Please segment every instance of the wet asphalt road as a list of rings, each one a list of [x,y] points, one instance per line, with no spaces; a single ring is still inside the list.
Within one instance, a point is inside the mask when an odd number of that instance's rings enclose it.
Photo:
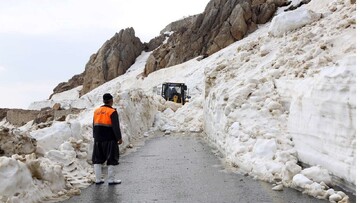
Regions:
[[[157,202],[166,203],[170,202],[189,203],[222,203],[293,203],[313,203],[328,202],[323,200],[319,200],[301,193],[295,190],[286,188],[282,191],[273,191],[271,184],[260,181],[255,181],[250,177],[232,173],[225,169],[220,159],[216,157],[209,146],[199,136],[159,136],[146,140],[145,145],[140,147],[135,151],[120,158],[120,164],[117,168],[117,178],[122,179],[122,185],[108,186],[106,183],[102,185],[93,185],[83,190],[80,196],[75,196],[63,202],[105,203],[112,202],[130,203]]]

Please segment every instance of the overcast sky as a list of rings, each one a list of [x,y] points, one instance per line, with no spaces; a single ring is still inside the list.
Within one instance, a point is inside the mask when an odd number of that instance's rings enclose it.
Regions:
[[[28,108],[30,102],[47,99],[56,85],[69,79],[74,75],[83,72],[91,54],[96,53],[103,43],[117,32],[128,27],[134,27],[135,35],[140,38],[142,42],[147,42],[158,34],[167,24],[185,17],[203,12],[209,0],[134,0],[130,1],[119,0],[11,0],[0,0],[0,108]]]

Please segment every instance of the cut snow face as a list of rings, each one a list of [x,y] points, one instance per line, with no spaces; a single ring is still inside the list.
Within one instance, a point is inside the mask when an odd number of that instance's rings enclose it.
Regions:
[[[79,98],[77,94],[81,87],[54,96],[51,100],[32,103],[31,109],[40,109],[58,103],[65,108],[75,107],[84,109],[80,114],[67,116],[65,122],[52,122],[50,127],[39,129],[30,123],[18,129],[22,132],[28,133],[38,140],[37,154],[22,156],[17,155],[1,159],[0,178],[10,172],[7,164],[15,167],[10,171],[14,176],[14,182],[26,181],[16,197],[12,194],[13,186],[9,184],[0,185],[1,200],[8,201],[22,200],[37,201],[42,198],[61,198],[79,193],[79,188],[87,187],[95,178],[89,161],[92,151],[92,118],[94,109],[102,104],[102,95],[107,92],[114,95],[114,106],[119,113],[124,143],[122,149],[158,130],[168,132],[203,132],[205,138],[221,151],[229,164],[240,172],[248,174],[254,178],[274,183],[274,190],[281,190],[284,186],[295,188],[314,197],[337,202],[347,202],[348,198],[346,193],[329,188],[335,184],[332,175],[345,180],[348,186],[355,186],[355,57],[355,5],[338,0],[313,1],[294,11],[278,14],[271,23],[263,25],[256,31],[245,38],[214,54],[201,60],[194,59],[184,63],[154,72],[145,78],[141,77],[147,59],[151,53],[142,53],[131,68],[123,75],[108,82]],[[153,91],[164,82],[184,82],[190,90],[191,101],[183,106],[167,102]],[[304,169],[299,162],[310,166]],[[36,185],[30,189],[25,185]],[[44,175],[51,172],[55,173],[50,176]]]
[[[301,82],[295,87],[296,91],[290,107],[290,111],[288,123],[288,128],[294,140],[300,160],[305,160],[308,165],[320,165],[326,168],[333,174],[351,183],[355,184],[356,180],[355,178],[356,172],[355,168],[356,162],[355,155],[356,145],[355,110],[356,106],[355,99],[356,92],[355,87],[355,55],[350,57],[345,57],[339,61],[339,66],[333,66],[324,68],[317,77],[307,79]],[[313,154],[317,154],[316,158]]]
[[[315,4],[304,5],[301,10],[280,14],[269,24],[265,25],[245,39],[231,45],[228,49],[234,50],[233,55],[227,55],[225,60],[220,60],[205,69],[204,130],[210,140],[221,149],[230,163],[241,171],[259,179],[295,188],[318,198],[330,199],[327,189],[335,182],[329,181],[330,173],[345,180],[350,187],[355,185],[355,104],[355,5],[338,1],[328,1],[327,9],[320,12],[307,10]],[[296,163],[300,162],[319,168],[323,173],[316,174],[320,179],[314,180],[302,173],[302,167]],[[346,201],[347,197],[341,194],[341,200]],[[294,19],[300,22],[294,23]]]

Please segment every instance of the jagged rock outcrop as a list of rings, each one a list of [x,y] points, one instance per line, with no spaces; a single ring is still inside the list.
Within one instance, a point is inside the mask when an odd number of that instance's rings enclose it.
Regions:
[[[97,53],[92,55],[89,61],[86,65],[85,69],[83,87],[81,94],[82,95],[86,93],[108,81],[126,72],[143,50],[144,46],[138,37],[135,36],[135,32],[133,28],[128,28],[117,33],[109,40],[107,40]]]
[[[55,94],[69,90],[81,85],[83,85],[83,90],[79,93],[82,95],[88,92],[104,83],[126,72],[145,48],[150,51],[151,51],[160,45],[165,39],[165,35],[162,35],[145,44],[142,43],[139,38],[135,36],[135,32],[133,28],[121,29],[120,32],[115,34],[112,38],[106,41],[96,54],[92,55],[86,65],[83,73],[74,76],[67,82],[63,82],[59,84],[53,89],[53,93],[50,97]]]
[[[176,21],[172,22],[166,26],[163,30],[160,31],[160,35],[152,39],[148,42],[145,42],[144,45],[144,51],[148,52],[154,50],[163,44],[167,37],[169,37],[172,30],[181,30],[186,29],[194,23],[196,19],[197,15],[195,15]]]
[[[181,63],[200,55],[210,55],[231,44],[241,39],[247,34],[255,30],[257,24],[265,23],[271,19],[277,8],[288,4],[287,0],[212,0],[207,5],[204,12],[196,16],[191,22],[189,26],[175,26],[171,27],[174,32],[169,38],[166,44],[162,45],[152,53],[147,62],[144,72],[145,77],[154,71]]]
[[[53,94],[49,96],[51,98],[54,94],[66,91],[74,88],[78,86],[83,85],[85,72],[82,73],[74,76],[67,82],[63,82],[59,84],[53,89]]]
[[[148,52],[151,51],[152,51],[158,47],[163,43],[167,36],[168,38],[169,36],[169,34],[162,33],[162,34],[152,39],[147,43],[144,43],[144,51]]]
[[[196,19],[198,15],[193,15],[188,17],[187,17],[183,19],[172,22],[169,24],[162,30],[159,32],[162,34],[166,32],[170,32],[172,31],[179,30],[190,27],[194,22],[195,24]]]

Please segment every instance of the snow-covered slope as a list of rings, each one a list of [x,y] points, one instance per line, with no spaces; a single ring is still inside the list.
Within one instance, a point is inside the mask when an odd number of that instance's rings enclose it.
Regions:
[[[127,73],[110,81],[79,98],[78,93],[81,87],[53,96],[52,100],[34,102],[30,108],[38,109],[58,103],[65,108],[75,107],[85,109],[80,115],[68,115],[65,122],[55,122],[48,128],[39,129],[30,123],[18,129],[24,133],[29,133],[38,140],[38,154],[0,159],[0,178],[11,172],[14,183],[25,181],[24,187],[15,189],[10,180],[0,186],[0,200],[18,201],[38,201],[45,197],[56,200],[79,193],[79,188],[87,187],[94,178],[89,160],[92,152],[92,111],[101,104],[102,95],[107,92],[115,94],[115,106],[118,110],[124,139],[123,150],[128,146],[157,130],[166,131],[203,132],[205,137],[223,153],[228,163],[240,172],[246,173],[255,178],[275,183],[274,191],[284,186],[293,187],[315,197],[337,202],[348,202],[345,193],[328,188],[334,184],[332,175],[344,180],[348,187],[355,187],[355,163],[356,157],[355,128],[355,51],[355,5],[349,1],[333,0],[313,1],[293,12],[279,13],[272,22],[264,25],[244,39],[204,59],[194,59],[179,65],[157,71],[142,79],[142,74],[146,60],[151,53],[143,53]],[[191,101],[183,106],[164,101],[154,90],[164,82],[184,82],[190,89]],[[305,168],[299,165],[299,161],[311,167]],[[29,174],[37,174],[33,179]]]
[[[330,2],[321,13],[306,10],[318,2],[314,1],[298,10],[281,14],[273,19],[272,24],[265,26],[247,38],[231,46],[238,49],[230,56],[213,66],[206,68],[205,104],[204,105],[205,131],[209,138],[218,145],[234,164],[244,171],[260,179],[274,182],[278,179],[282,179],[282,184],[289,186],[295,185],[293,178],[285,176],[286,170],[291,170],[287,166],[290,162],[296,165],[298,160],[312,166],[318,166],[329,171],[329,173],[346,181],[348,186],[355,190],[355,165],[356,155],[355,110],[356,106],[355,99],[355,5],[338,1]],[[294,19],[302,26],[294,26]],[[320,193],[312,195],[320,197],[325,194]],[[304,187],[305,191],[309,188]]]

